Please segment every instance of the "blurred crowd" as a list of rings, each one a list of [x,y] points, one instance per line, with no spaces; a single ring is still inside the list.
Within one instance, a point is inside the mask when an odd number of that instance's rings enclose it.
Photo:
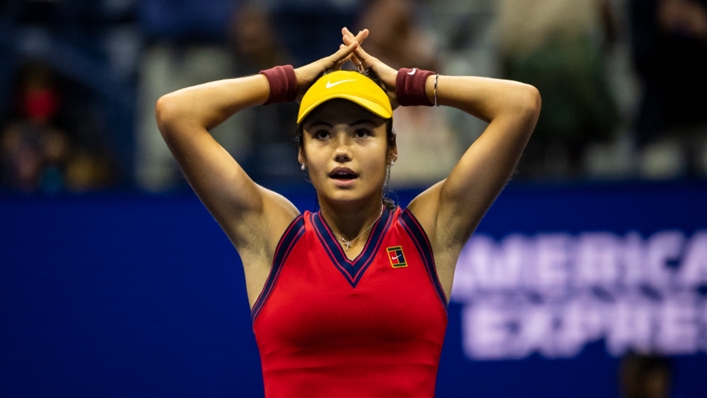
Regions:
[[[707,112],[702,95],[707,87],[707,0],[223,0],[6,0],[0,6],[0,176],[0,190],[53,193],[129,188],[158,192],[186,189],[186,183],[159,134],[154,119],[154,103],[160,96],[183,87],[219,79],[249,75],[278,64],[302,65],[338,49],[341,27],[371,30],[365,49],[394,67],[415,66],[445,74],[468,74],[513,79],[536,85],[543,96],[543,110],[535,132],[513,179],[531,181],[593,179],[682,179],[707,177]],[[398,108],[394,115],[400,158],[390,177],[393,188],[422,187],[445,177],[467,147],[480,135],[486,124],[453,109]],[[268,185],[308,183],[297,167],[294,138],[297,103],[247,109],[212,131],[216,139],[237,159],[257,182]]]

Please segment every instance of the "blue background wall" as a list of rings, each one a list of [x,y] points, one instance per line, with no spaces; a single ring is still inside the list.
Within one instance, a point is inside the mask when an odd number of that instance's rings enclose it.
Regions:
[[[0,196],[0,397],[60,396],[83,397],[192,396],[262,397],[262,381],[239,257],[215,221],[192,194],[161,196],[111,193],[64,197]],[[678,229],[688,234],[707,227],[707,184],[703,183],[660,184],[509,186],[501,195],[477,230],[498,238],[512,232],[563,231],[609,230],[620,234],[633,229],[645,234],[667,229]],[[589,344],[575,359],[549,360],[537,355],[518,361],[471,361],[465,357],[461,347],[460,304],[450,304],[450,322],[438,379],[438,397],[510,397],[617,397],[617,359],[609,355],[601,342]],[[703,353],[671,358],[675,367],[675,397],[707,397],[707,356]],[[284,191],[301,210],[315,208],[312,192]],[[416,192],[398,192],[400,203],[406,204]]]

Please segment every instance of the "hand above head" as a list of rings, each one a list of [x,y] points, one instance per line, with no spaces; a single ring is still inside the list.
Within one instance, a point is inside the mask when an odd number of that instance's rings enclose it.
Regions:
[[[357,42],[359,47],[360,47],[369,35],[369,29],[364,29],[358,32],[358,34],[354,37],[352,33],[345,27],[342,30],[342,35],[348,34],[355,40],[352,40],[346,44],[341,44],[339,48],[344,48],[353,43],[354,41]],[[343,66],[346,62],[350,61],[357,68],[361,69],[361,64],[360,60],[356,57],[353,52],[342,60],[340,66]]]
[[[359,32],[358,36],[352,41],[345,45],[341,45],[337,52],[329,56],[320,59],[311,63],[295,69],[295,75],[297,80],[298,90],[296,100],[299,104],[304,94],[322,73],[328,70],[339,70],[344,63],[350,60],[355,50],[365,39],[368,35],[368,30]]]
[[[361,70],[372,69],[381,80],[389,97],[393,110],[399,106],[396,94],[396,80],[398,71],[392,68],[377,58],[366,53],[360,45],[364,41],[361,38],[363,32],[365,32],[364,40],[368,35],[369,30],[365,29],[355,37],[347,28],[342,28],[342,38],[343,42],[346,46],[350,46],[355,43],[360,44],[353,51],[350,60]]]

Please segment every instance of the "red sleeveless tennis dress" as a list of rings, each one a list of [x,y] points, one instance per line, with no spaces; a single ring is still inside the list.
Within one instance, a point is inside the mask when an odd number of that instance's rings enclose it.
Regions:
[[[447,323],[446,297],[438,279],[429,240],[419,224],[410,211],[398,209],[393,212],[386,210],[374,225],[364,249],[355,260],[349,260],[320,213],[306,212],[295,219],[283,235],[275,253],[272,269],[261,294],[252,309],[253,327],[261,358],[266,397],[357,397],[433,397],[439,361]]]

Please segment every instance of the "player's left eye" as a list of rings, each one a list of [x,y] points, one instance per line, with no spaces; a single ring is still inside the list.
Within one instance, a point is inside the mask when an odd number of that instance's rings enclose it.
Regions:
[[[371,135],[371,134],[370,130],[366,129],[359,129],[355,131],[354,136],[354,137],[359,138],[367,137]]]

